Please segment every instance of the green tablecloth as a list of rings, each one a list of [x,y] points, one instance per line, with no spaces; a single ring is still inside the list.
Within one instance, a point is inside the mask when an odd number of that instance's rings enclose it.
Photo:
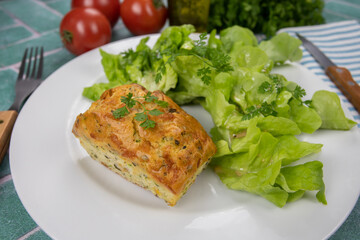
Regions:
[[[58,27],[63,15],[69,11],[70,7],[70,0],[6,0],[0,2],[0,110],[7,110],[12,103],[14,96],[14,87],[19,65],[24,49],[29,46],[44,46],[45,50],[45,54],[44,79],[61,66],[75,57],[66,50],[63,47],[59,37]],[[0,239],[50,239],[45,232],[42,231],[27,213],[20,201],[15,190],[11,175],[9,164],[9,156],[7,153],[0,167]],[[354,19],[360,21],[360,0],[327,0],[325,5],[324,16],[327,22],[331,22]],[[358,201],[355,207],[345,222],[330,239],[360,239],[360,201]],[[120,20],[113,30],[112,42],[113,41],[133,36],[126,29]]]

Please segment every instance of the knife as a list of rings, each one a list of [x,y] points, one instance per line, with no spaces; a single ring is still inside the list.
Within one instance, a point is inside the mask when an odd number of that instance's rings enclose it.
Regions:
[[[17,117],[18,113],[15,111],[0,111],[0,163],[1,163],[9,146],[11,132]]]
[[[304,37],[297,33],[296,32],[297,37],[302,41],[303,45],[310,53],[315,59],[325,70],[325,72],[328,76],[346,97],[354,106],[360,114],[360,87],[354,80],[349,70],[343,67],[339,67],[335,64],[317,47],[311,42]]]

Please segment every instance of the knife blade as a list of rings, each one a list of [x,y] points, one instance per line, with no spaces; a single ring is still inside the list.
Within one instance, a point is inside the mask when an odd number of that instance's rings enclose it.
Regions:
[[[360,87],[354,80],[349,70],[343,67],[339,67],[334,63],[317,47],[310,41],[304,37],[297,33],[296,32],[297,37],[301,40],[303,45],[320,65],[324,68],[326,74],[334,83],[345,96],[354,106],[360,114]]]

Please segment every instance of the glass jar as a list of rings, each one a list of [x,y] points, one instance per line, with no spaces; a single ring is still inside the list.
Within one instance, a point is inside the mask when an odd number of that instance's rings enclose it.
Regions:
[[[209,14],[210,0],[168,0],[169,21],[171,26],[175,25],[190,24],[194,25],[197,32],[204,32],[207,30],[208,16]]]

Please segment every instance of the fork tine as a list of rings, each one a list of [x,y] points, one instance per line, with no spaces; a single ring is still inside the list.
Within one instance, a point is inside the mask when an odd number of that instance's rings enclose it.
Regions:
[[[30,78],[31,78],[33,79],[35,75],[37,63],[38,53],[38,47],[35,48],[34,61],[33,66]]]
[[[17,80],[18,80],[22,79],[24,72],[26,63],[26,59],[28,51],[28,48],[26,48],[26,49],[23,56],[19,71]]]
[[[18,112],[21,108],[22,103],[26,100],[26,98],[30,96],[35,89],[42,83],[41,79],[43,67],[43,47],[33,47],[25,49],[24,54],[19,71],[18,79],[23,81],[17,81],[15,87],[15,98],[13,103],[9,110],[14,110]],[[33,52],[35,53],[33,62],[32,60]],[[26,71],[26,77],[23,76]],[[27,58],[29,53],[30,51],[29,58]],[[32,61],[34,65],[32,67]],[[29,75],[31,70],[31,76]],[[36,76],[36,79],[33,77]]]
[[[43,51],[44,51],[43,47],[41,47],[40,52],[40,57],[39,62],[38,71],[36,79],[40,80],[42,76],[43,68]]]
[[[26,74],[26,76],[24,77],[28,78],[30,74],[30,71],[32,59],[33,48],[31,47],[30,51],[30,55],[28,60],[28,64]]]

